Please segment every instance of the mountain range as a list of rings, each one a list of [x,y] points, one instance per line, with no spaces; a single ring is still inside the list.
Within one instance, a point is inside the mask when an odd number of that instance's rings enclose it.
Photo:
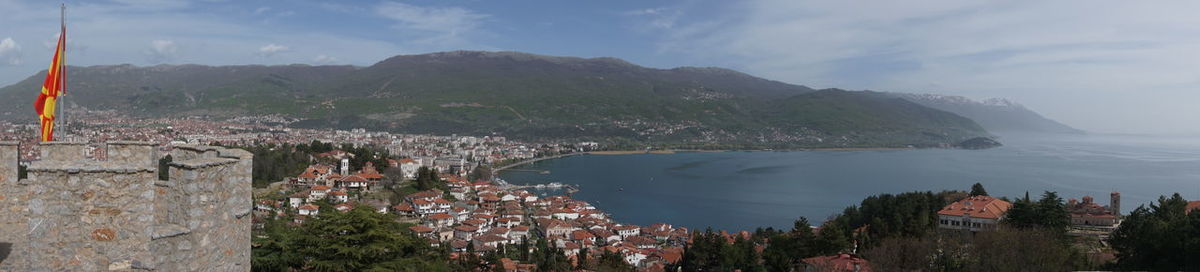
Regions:
[[[129,65],[69,67],[69,108],[114,111],[133,116],[207,116],[214,119],[251,115],[282,115],[303,119],[289,125],[308,128],[363,128],[411,133],[495,135],[534,140],[587,140],[627,146],[656,145],[687,148],[748,148],[946,146],[971,138],[992,136],[980,124],[993,124],[968,118],[968,111],[906,96],[878,92],[812,88],[759,78],[729,69],[692,67],[661,69],[642,67],[616,58],[585,58],[546,56],[515,52],[457,51],[392,57],[369,66],[247,65],[239,66],[168,65],[144,67]],[[0,119],[27,120],[34,118],[30,104],[45,72],[0,89]]]
[[[1052,133],[1081,134],[1083,131],[1044,117],[1020,104],[1001,98],[994,98],[977,101],[961,96],[956,96],[929,94],[891,93],[897,96],[925,106],[954,113],[973,120],[991,132],[1000,133]]]

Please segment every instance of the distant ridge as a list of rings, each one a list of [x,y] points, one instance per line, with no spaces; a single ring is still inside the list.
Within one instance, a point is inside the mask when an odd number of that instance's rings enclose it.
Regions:
[[[954,113],[974,120],[989,131],[999,133],[1017,132],[1022,133],[1056,133],[1081,134],[1086,132],[1044,117],[1020,104],[1001,98],[993,98],[977,101],[961,96],[926,94],[892,93],[897,96],[929,107]]]
[[[366,67],[289,65],[283,66],[242,65],[238,66],[168,65],[141,67],[129,65],[72,67],[73,105],[98,110],[112,110],[134,116],[206,116],[220,118],[250,115],[277,114],[305,119],[291,126],[314,128],[362,128],[413,133],[496,135],[525,139],[607,142],[615,146],[658,146],[704,148],[887,147],[922,146],[948,146],[971,138],[991,135],[970,119],[884,94],[833,89],[819,90],[756,77],[737,71],[711,67],[647,68],[614,58],[557,57],[515,52],[457,51],[395,56]],[[29,120],[27,95],[39,85],[37,74],[23,81],[0,90],[0,118]]]

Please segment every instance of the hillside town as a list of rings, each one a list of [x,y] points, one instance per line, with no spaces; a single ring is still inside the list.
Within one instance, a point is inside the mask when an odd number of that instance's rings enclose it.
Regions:
[[[356,147],[376,147],[387,151],[392,157],[404,158],[428,167],[436,167],[444,173],[453,172],[464,175],[479,164],[500,165],[545,156],[595,149],[595,143],[533,143],[511,140],[501,136],[473,136],[398,134],[361,129],[339,130],[330,128],[320,129],[304,129],[287,127],[297,119],[274,116],[241,117],[222,121],[212,121],[202,117],[146,119],[129,117],[109,112],[90,112],[72,120],[73,125],[61,130],[59,137],[60,141],[80,141],[92,143],[86,151],[86,156],[101,159],[105,156],[98,144],[112,140],[128,140],[160,143],[162,151],[170,150],[172,146],[188,144],[213,144],[226,146],[289,145],[308,144],[314,141],[341,145],[346,144]],[[21,143],[21,160],[26,162],[40,159],[36,137],[39,126],[35,123],[15,123],[0,120],[0,141],[15,141]]]

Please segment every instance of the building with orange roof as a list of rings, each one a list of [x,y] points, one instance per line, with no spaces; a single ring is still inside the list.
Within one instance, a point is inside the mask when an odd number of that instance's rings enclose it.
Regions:
[[[333,202],[338,203],[344,203],[349,201],[349,194],[344,191],[333,191],[328,194],[328,196],[332,198],[331,199]]]
[[[309,204],[304,204],[306,205],[302,205],[298,208],[298,212],[300,215],[304,215],[306,216],[311,215],[315,215],[319,214],[319,207],[315,205]]]
[[[1066,208],[1070,215],[1072,225],[1108,228],[1114,228],[1119,225],[1120,221],[1119,212],[1120,194],[1116,192],[1112,192],[1109,206],[1102,206],[1094,202],[1093,197],[1089,196],[1082,197],[1082,203],[1073,198],[1069,199]]]
[[[995,229],[1001,219],[1002,220],[1007,210],[1011,208],[1011,203],[989,196],[971,196],[950,204],[938,211],[939,223],[938,227],[945,229],[979,231],[983,231]]]
[[[1200,210],[1200,201],[1191,201],[1189,202],[1188,202],[1185,209],[1185,213],[1189,214],[1194,211],[1199,210]]]
[[[807,258],[802,260],[806,265],[805,271],[840,272],[868,272],[872,271],[868,261],[854,255],[848,254],[840,254],[829,256],[822,256]]]

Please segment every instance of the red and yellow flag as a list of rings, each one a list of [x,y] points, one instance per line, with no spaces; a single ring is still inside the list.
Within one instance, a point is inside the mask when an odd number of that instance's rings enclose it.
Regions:
[[[45,142],[54,140],[55,110],[57,98],[65,94],[66,73],[65,66],[65,56],[64,52],[65,42],[65,25],[60,35],[55,53],[51,64],[48,70],[47,75],[42,87],[41,92],[34,104],[35,109],[41,122],[41,141]]]

